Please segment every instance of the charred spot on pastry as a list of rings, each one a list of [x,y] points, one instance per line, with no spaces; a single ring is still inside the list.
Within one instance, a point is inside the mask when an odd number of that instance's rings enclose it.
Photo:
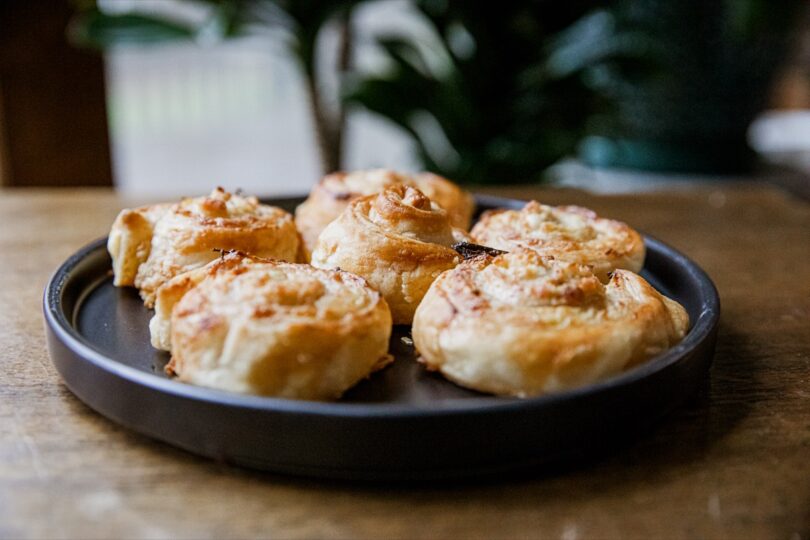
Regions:
[[[451,248],[461,255],[466,260],[474,258],[481,255],[488,255],[493,257],[507,253],[508,252],[481,245],[465,242],[459,242],[451,246]]]
[[[164,371],[167,376],[172,377],[174,377],[178,374],[175,370],[175,358],[171,357],[169,362],[164,366]]]

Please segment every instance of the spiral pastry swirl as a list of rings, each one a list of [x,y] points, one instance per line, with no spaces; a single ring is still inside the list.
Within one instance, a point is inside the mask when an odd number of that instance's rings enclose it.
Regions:
[[[410,186],[394,185],[377,194],[359,198],[350,203],[346,210],[321,233],[312,256],[312,265],[321,268],[339,268],[356,274],[366,279],[371,286],[381,292],[390,306],[395,324],[410,324],[416,307],[435,278],[442,272],[457,265],[461,257],[450,247],[464,234],[454,230],[445,211],[431,201],[419,190]]]
[[[605,285],[585,266],[554,259],[525,248],[517,248],[512,252],[495,257],[484,255],[469,260],[442,274],[433,284],[416,311],[413,326],[413,340],[423,363],[460,385],[488,393],[525,397],[576,387],[604,379],[645,361],[677,343],[686,333],[689,323],[687,313],[680,304],[663,296],[637,274],[623,270],[616,270]]]
[[[240,250],[258,256],[295,262],[301,245],[292,215],[279,208],[260,204],[256,198],[231,194],[218,187],[208,197],[188,198],[170,206],[165,204],[122,211],[113,225],[107,244],[113,261],[115,286],[133,285],[138,288],[147,306],[152,307],[157,289],[173,277],[204,265],[219,256],[216,250]]]
[[[597,276],[605,283],[608,279],[608,274],[617,269],[625,269],[637,272],[642,269],[645,253],[643,239],[637,232],[624,223],[599,217],[589,209],[573,206],[552,207],[531,200],[522,210],[497,210],[485,212],[470,233],[476,243],[507,251],[520,247],[526,247],[561,260],[590,265]]]
[[[237,392],[300,399],[333,399],[391,359],[387,354],[391,328],[391,314],[383,298],[360,278],[346,272],[317,269],[311,266],[253,257],[237,252],[231,252],[201,268],[176,277],[158,292],[158,308],[150,326],[153,339],[159,345],[169,345],[173,356],[166,370],[191,384]]]
[[[417,188],[446,211],[452,225],[463,230],[468,230],[474,207],[474,201],[472,195],[447,179],[431,173],[408,175],[384,169],[334,173],[323,178],[312,190],[308,198],[296,209],[295,220],[301,234],[307,257],[314,248],[318,237],[325,227],[342,213],[351,201],[359,197],[376,194],[388,187],[401,184]]]

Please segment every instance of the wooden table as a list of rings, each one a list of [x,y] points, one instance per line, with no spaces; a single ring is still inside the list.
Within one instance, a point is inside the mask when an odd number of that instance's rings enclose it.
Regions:
[[[602,537],[743,538],[810,539],[810,205],[770,187],[720,183],[693,190],[630,196],[595,197],[572,191],[500,190],[500,194],[534,196],[553,203],[581,203],[609,216],[620,218],[686,252],[707,270],[719,287],[724,309],[711,381],[689,404],[618,451],[564,471],[548,471],[502,482],[426,487],[365,486],[318,482],[259,473],[210,462],[123,430],[87,408],[66,390],[50,362],[44,340],[40,304],[43,287],[54,268],[82,244],[105,234],[118,209],[126,203],[109,191],[0,191],[0,368],[0,537],[109,537],[452,538],[533,537],[566,539]]]

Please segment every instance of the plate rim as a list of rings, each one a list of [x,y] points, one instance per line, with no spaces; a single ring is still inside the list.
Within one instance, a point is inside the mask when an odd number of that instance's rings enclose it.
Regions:
[[[653,375],[690,356],[717,327],[720,317],[720,298],[716,287],[707,273],[686,255],[662,241],[647,234],[642,234],[646,246],[661,252],[678,263],[698,285],[702,307],[700,314],[683,339],[673,347],[638,366],[602,381],[563,391],[527,398],[516,398],[493,396],[450,398],[443,399],[439,407],[386,402],[352,402],[299,400],[235,393],[183,383],[175,380],[163,378],[127,365],[95,349],[78,331],[63,309],[62,292],[72,275],[72,271],[90,255],[106,247],[107,237],[99,238],[85,245],[70,256],[55,270],[44,289],[43,310],[46,323],[58,338],[60,342],[85,362],[131,383],[180,398],[210,403],[215,405],[278,413],[346,418],[396,418],[465,416],[473,414],[508,413],[552,406],[557,403],[580,399],[587,395],[616,391]],[[475,194],[476,203],[480,206],[520,207],[526,200]],[[276,205],[303,200],[302,196],[262,199]]]

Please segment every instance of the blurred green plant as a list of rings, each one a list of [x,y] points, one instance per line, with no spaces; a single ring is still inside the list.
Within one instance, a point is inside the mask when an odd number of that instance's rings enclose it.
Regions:
[[[562,7],[538,0],[504,3],[422,0],[413,3],[434,35],[430,45],[406,36],[386,36],[379,41],[391,68],[382,73],[366,74],[351,70],[351,10],[364,0],[184,0],[207,7],[208,17],[194,25],[159,13],[103,11],[95,0],[78,0],[76,16],[69,33],[75,43],[102,49],[117,45],[166,43],[171,41],[227,39],[269,29],[280,30],[304,74],[324,172],[340,169],[346,105],[362,106],[392,121],[411,136],[423,167],[466,183],[538,181],[546,167],[572,151],[592,110],[590,97],[576,77],[549,78],[544,67],[547,39],[568,26],[598,2],[575,0]],[[333,21],[341,27],[341,41],[337,72],[345,92],[340,96],[323,96],[318,71],[317,40],[322,28]]]
[[[729,171],[746,163],[746,130],[755,114],[763,108],[772,76],[784,56],[803,0],[616,0],[609,2],[574,0],[560,4],[544,0],[477,2],[461,0],[413,0],[409,1],[427,28],[428,37],[390,33],[378,39],[386,67],[373,73],[352,70],[352,12],[359,4],[376,0],[182,0],[206,7],[208,16],[193,24],[156,13],[102,11],[96,0],[75,0],[78,12],[69,32],[75,42],[101,48],[130,43],[226,39],[269,30],[281,35],[303,74],[324,172],[340,169],[347,107],[362,107],[391,121],[409,135],[423,167],[464,183],[532,182],[541,180],[547,167],[577,149],[590,163],[670,170]],[[341,89],[338,95],[325,95],[317,43],[324,26],[338,24],[340,41],[335,68]]]
[[[752,152],[747,148],[746,135],[751,121],[766,105],[774,75],[786,56],[801,9],[806,7],[804,0],[727,0],[707,2],[703,0],[621,0],[595,10],[561,33],[549,45],[548,73],[553,77],[578,76],[604,105],[588,122],[588,135],[581,147],[583,157],[593,164],[676,171],[725,172],[744,170],[751,164]]]
[[[324,96],[325,86],[319,81],[317,50],[317,41],[322,29],[330,23],[337,24],[340,30],[340,48],[335,68],[339,75],[350,69],[351,34],[349,21],[351,11],[361,0],[183,0],[188,4],[194,4],[205,9],[207,15],[198,21],[174,18],[163,13],[142,11],[114,12],[102,10],[97,0],[75,0],[76,14],[68,29],[69,38],[77,45],[102,49],[123,45],[153,45],[179,41],[215,41],[270,31],[280,36],[301,70],[304,78],[322,166],[325,172],[340,169],[345,121],[345,112],[340,96]]]
[[[389,60],[387,69],[375,75],[359,74],[349,80],[345,98],[387,118],[411,135],[419,158],[426,168],[467,183],[528,182],[541,180],[546,168],[574,150],[587,120],[598,104],[576,75],[553,75],[547,70],[548,41],[600,2],[574,1],[558,4],[540,0],[516,2],[472,2],[461,0],[416,0],[413,4],[427,22],[434,35],[432,48],[403,36],[387,36],[379,41]]]

